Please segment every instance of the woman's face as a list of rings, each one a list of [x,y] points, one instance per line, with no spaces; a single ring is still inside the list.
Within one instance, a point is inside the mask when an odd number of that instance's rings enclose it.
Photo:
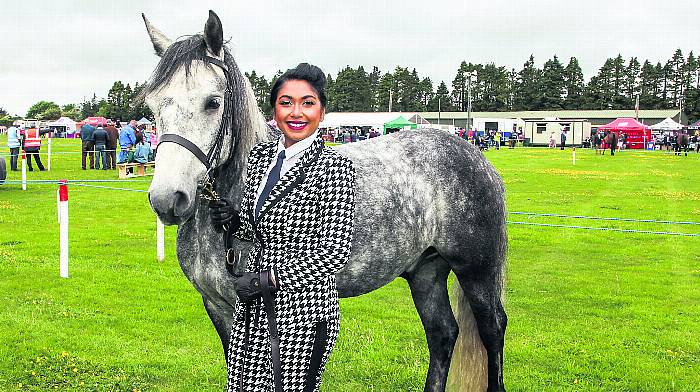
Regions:
[[[319,124],[323,119],[325,110],[322,106],[318,95],[314,90],[309,83],[303,80],[289,80],[283,83],[279,90],[275,104],[274,115],[277,125],[283,133],[285,137],[285,148],[289,147],[295,143],[306,138],[315,132]]]

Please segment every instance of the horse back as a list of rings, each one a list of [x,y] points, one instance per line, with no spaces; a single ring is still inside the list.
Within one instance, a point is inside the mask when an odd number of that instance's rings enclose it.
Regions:
[[[356,195],[353,249],[348,264],[339,275],[339,288],[342,296],[357,295],[379,288],[404,272],[413,269],[428,248],[432,247],[447,255],[466,253],[465,244],[486,243],[489,237],[502,239],[505,223],[504,189],[500,176],[475,146],[442,130],[422,129],[404,131],[337,147],[337,151],[352,161],[356,172]],[[369,273],[374,279],[370,282],[362,279]]]

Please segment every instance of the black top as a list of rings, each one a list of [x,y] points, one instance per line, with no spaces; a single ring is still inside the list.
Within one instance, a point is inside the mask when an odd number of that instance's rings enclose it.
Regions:
[[[94,141],[96,146],[106,146],[108,142],[109,139],[108,134],[104,129],[104,128],[99,127],[94,131],[93,135]]]

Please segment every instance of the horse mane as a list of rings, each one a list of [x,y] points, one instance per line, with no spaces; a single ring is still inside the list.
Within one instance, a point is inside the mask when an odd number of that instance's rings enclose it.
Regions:
[[[248,153],[256,142],[268,139],[266,126],[262,115],[258,107],[249,83],[238,67],[228,48],[224,45],[224,62],[228,69],[226,92],[224,98],[224,113],[221,120],[224,124],[226,133],[230,132],[231,142],[229,149],[230,153],[227,161],[222,163],[215,173],[219,184],[217,188],[225,195],[231,187],[236,183],[246,165]],[[201,60],[207,68],[213,69],[211,63],[204,60],[208,56],[206,43],[201,33],[173,42],[162,55],[150,78],[138,96],[141,100],[149,94],[158,90],[169,82],[178,69],[184,66],[186,78],[190,78],[192,62],[196,60]]]

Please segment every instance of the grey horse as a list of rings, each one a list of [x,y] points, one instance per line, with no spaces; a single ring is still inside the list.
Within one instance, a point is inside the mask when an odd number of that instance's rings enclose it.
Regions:
[[[424,391],[443,391],[447,388],[462,391],[480,390],[503,391],[503,349],[507,317],[502,304],[502,297],[507,240],[503,183],[497,172],[473,145],[441,130],[421,129],[400,132],[338,147],[338,152],[351,159],[357,172],[354,238],[349,263],[336,275],[340,297],[354,297],[373,291],[400,277],[407,280],[417,310],[425,330],[430,359]],[[211,10],[203,32],[173,42],[144,18],[154,49],[161,59],[142,95],[155,115],[161,134],[174,134],[191,141],[203,152],[212,151],[212,172],[191,151],[176,143],[161,143],[158,148],[155,173],[149,191],[149,200],[154,211],[165,224],[178,224],[177,255],[183,272],[202,296],[205,307],[220,337],[226,354],[235,299],[234,281],[225,268],[224,241],[211,222],[207,204],[197,187],[211,173],[219,194],[239,205],[246,174],[248,155],[254,144],[275,138],[257,107],[253,91],[224,44],[221,22]],[[457,276],[455,313],[450,306],[446,281],[451,271]],[[236,243],[244,255],[250,244]]]

